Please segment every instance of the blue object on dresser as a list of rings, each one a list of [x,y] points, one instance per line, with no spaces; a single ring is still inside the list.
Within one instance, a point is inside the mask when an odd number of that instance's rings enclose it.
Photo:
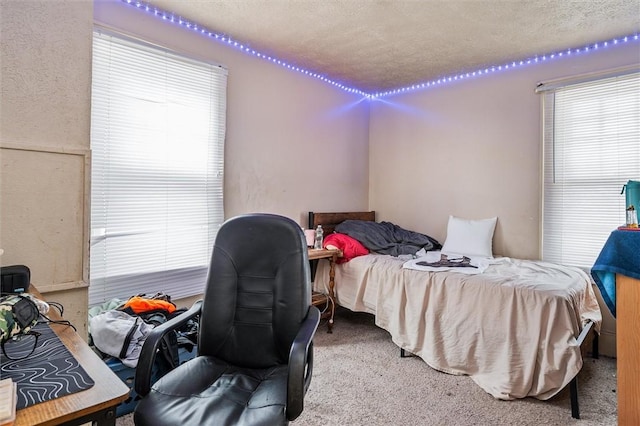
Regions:
[[[625,203],[625,209],[626,209],[633,205],[636,211],[640,209],[640,181],[629,180],[623,187],[623,191],[621,192],[626,192]]]
[[[591,274],[595,281],[602,295],[604,301],[614,317],[616,317],[616,274],[621,274],[636,279],[640,279],[640,231],[635,231],[615,230],[610,235],[591,270]]]

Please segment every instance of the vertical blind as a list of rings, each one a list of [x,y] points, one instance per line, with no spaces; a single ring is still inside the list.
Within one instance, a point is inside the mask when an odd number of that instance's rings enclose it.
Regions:
[[[544,91],[543,98],[544,151],[543,250],[543,260],[587,269],[592,266],[611,231],[625,223],[625,196],[620,194],[624,184],[630,179],[640,179],[640,73],[636,71],[622,75],[555,87]]]
[[[91,228],[89,305],[95,305],[114,298],[125,299],[133,295],[163,292],[176,299],[202,293],[213,243],[217,231],[223,220],[223,169],[226,110],[226,70],[221,67],[179,56],[166,50],[97,30],[94,34],[91,127],[92,170],[91,175]]]

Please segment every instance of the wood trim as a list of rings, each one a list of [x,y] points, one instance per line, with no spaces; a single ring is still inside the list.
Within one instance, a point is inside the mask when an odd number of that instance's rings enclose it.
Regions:
[[[89,280],[89,261],[90,239],[90,201],[91,195],[90,191],[91,185],[91,152],[89,148],[73,147],[61,147],[31,144],[18,144],[4,141],[0,143],[0,150],[22,151],[29,152],[81,157],[83,162],[81,173],[82,175],[82,211],[79,213],[82,218],[82,260],[81,275],[76,282],[68,282],[52,284],[42,284],[40,287],[43,292],[71,289],[81,287],[86,287]]]
[[[70,147],[49,146],[43,145],[21,144],[13,143],[4,141],[0,143],[0,149],[16,150],[21,151],[28,151],[57,154],[74,155],[89,157],[90,155],[90,150],[86,148]]]
[[[86,288],[90,285],[85,281],[71,281],[73,282],[68,282],[52,284],[48,285],[36,285],[41,294],[45,294],[53,292],[78,289],[81,288]]]

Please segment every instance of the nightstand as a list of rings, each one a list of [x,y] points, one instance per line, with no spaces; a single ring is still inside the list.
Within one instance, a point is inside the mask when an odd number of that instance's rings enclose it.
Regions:
[[[335,295],[334,291],[335,285],[335,265],[337,258],[342,256],[342,251],[337,249],[308,249],[308,254],[309,260],[327,259],[330,265],[328,293],[318,292],[314,291],[312,294],[312,305],[318,307],[322,313],[321,318],[323,319],[328,318],[328,333],[332,333],[332,329],[334,320],[335,306]]]

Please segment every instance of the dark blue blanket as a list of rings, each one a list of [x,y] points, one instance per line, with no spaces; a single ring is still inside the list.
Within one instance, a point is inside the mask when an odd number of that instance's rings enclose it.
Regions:
[[[591,270],[591,274],[599,288],[604,301],[614,317],[616,316],[616,285],[615,274],[621,274],[636,279],[640,279],[640,231],[632,231],[616,230],[611,233]]]
[[[365,247],[372,252],[394,256],[406,255],[408,254],[413,255],[422,248],[426,250],[437,250],[441,248],[440,243],[430,236],[416,232],[407,230],[397,225],[390,222],[378,222],[358,220],[346,220],[335,227],[335,232],[345,234],[357,240]]]

